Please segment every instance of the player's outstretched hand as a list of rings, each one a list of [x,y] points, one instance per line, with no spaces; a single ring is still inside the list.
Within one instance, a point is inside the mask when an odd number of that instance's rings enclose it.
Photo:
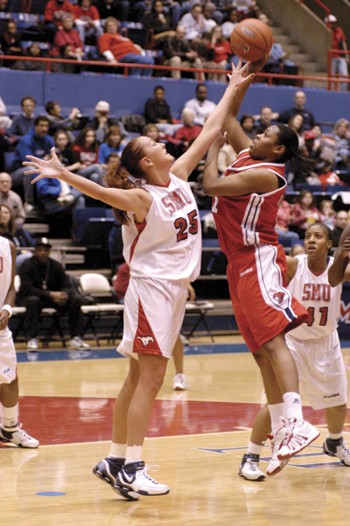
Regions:
[[[63,166],[60,162],[55,152],[55,148],[53,147],[50,152],[51,154],[51,159],[47,160],[40,159],[30,155],[25,156],[30,161],[25,161],[21,164],[29,168],[24,172],[27,175],[40,174],[31,181],[32,184],[40,179],[45,178],[60,178],[60,175],[63,169]]]
[[[231,74],[227,75],[230,84],[232,84],[236,87],[240,87],[250,83],[256,75],[254,73],[249,71],[249,69],[251,64],[252,63],[248,62],[243,65],[240,59],[237,66],[231,63],[232,70]]]

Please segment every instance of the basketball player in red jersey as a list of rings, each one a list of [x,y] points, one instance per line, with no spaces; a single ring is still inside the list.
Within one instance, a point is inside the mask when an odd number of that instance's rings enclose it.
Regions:
[[[223,129],[226,134],[226,139],[239,154],[236,160],[227,170],[222,178],[218,178],[217,163],[218,153],[225,140],[223,136],[217,138],[208,153],[203,181],[204,192],[214,197],[212,209],[217,228],[220,245],[228,260],[227,273],[230,294],[238,326],[261,371],[270,413],[274,413],[274,404],[284,404],[286,418],[282,420],[280,429],[276,431],[272,444],[273,451],[280,460],[288,459],[302,450],[319,436],[319,431],[303,419],[296,364],[285,342],[285,333],[307,320],[307,312],[286,288],[286,259],[283,249],[278,243],[275,229],[277,209],[287,184],[284,174],[284,163],[293,157],[297,158],[298,140],[295,132],[285,125],[272,125],[252,141],[244,133],[236,117],[245,93],[250,83],[238,91],[231,106],[231,112],[226,118]]]

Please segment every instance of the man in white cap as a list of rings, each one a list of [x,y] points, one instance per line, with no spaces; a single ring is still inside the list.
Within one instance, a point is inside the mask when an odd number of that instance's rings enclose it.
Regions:
[[[326,18],[326,22],[332,33],[332,38],[331,49],[333,50],[331,64],[331,71],[332,75],[343,76],[348,76],[348,69],[349,55],[341,52],[348,50],[346,41],[346,37],[341,27],[337,26],[337,19],[334,15],[330,15]],[[348,91],[348,83],[342,82],[338,84],[340,91]],[[338,52],[334,50],[340,50]]]
[[[96,131],[96,138],[100,144],[104,141],[108,128],[113,125],[119,125],[122,135],[124,136],[128,135],[121,121],[116,118],[110,117],[110,106],[109,102],[102,100],[96,103],[95,110],[95,116],[88,122],[88,126]]]

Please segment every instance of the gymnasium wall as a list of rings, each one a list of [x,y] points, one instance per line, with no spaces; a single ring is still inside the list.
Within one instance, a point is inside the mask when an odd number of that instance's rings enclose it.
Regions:
[[[31,95],[37,100],[38,108],[37,113],[43,110],[45,103],[50,100],[57,100],[63,108],[79,107],[82,111],[91,113],[98,100],[108,100],[111,105],[111,113],[118,116],[125,113],[143,113],[144,104],[148,98],[152,96],[154,87],[159,84],[164,85],[166,92],[166,99],[171,107],[174,117],[180,117],[181,111],[185,102],[195,96],[195,88],[198,82],[190,80],[180,81],[162,78],[147,79],[109,75],[87,74],[46,74],[48,73],[0,70],[0,94],[8,109],[8,113],[19,110],[20,99],[24,96]],[[304,90],[307,96],[307,108],[313,111],[318,122],[325,123],[331,123],[342,117],[350,118],[350,93],[334,92],[312,88]],[[266,105],[271,107],[275,111],[280,111],[293,105],[293,97],[296,90],[301,88],[289,86],[271,86],[256,83],[249,89],[241,109],[241,113],[259,113],[261,107]],[[225,88],[223,84],[212,82],[207,82],[209,99],[217,102],[221,96]]]

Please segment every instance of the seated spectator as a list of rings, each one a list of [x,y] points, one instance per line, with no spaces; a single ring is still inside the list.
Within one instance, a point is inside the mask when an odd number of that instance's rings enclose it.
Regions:
[[[118,1],[120,0],[96,0],[94,3],[98,9],[101,20],[105,20],[109,17],[113,17],[121,21],[127,21],[131,2],[125,0]]]
[[[341,179],[338,175],[333,169],[332,167],[332,163],[328,162],[324,162],[319,172],[319,179],[323,189],[324,189],[328,186],[343,185],[345,186],[344,182]]]
[[[194,118],[195,116],[194,111],[189,108],[184,108],[182,112],[181,118],[182,124],[177,130],[173,138],[173,142],[177,146],[175,154],[176,158],[183,154],[189,147],[192,143],[198,136],[202,130],[202,126],[194,123]],[[172,141],[172,138],[169,138],[169,141]]]
[[[0,205],[5,205],[11,210],[11,214],[14,226],[18,228],[22,227],[25,221],[25,213],[22,200],[18,194],[12,190],[12,179],[10,175],[5,172],[0,172]]]
[[[339,241],[344,229],[349,223],[349,219],[348,214],[346,210],[340,210],[336,212],[334,228],[332,231],[332,235],[333,247],[337,247],[339,245]]]
[[[21,44],[20,35],[17,31],[17,25],[15,21],[10,19],[6,24],[6,29],[0,37],[0,46],[2,50],[4,55],[22,55],[22,49]],[[4,67],[11,67],[15,61],[11,60],[4,60]]]
[[[70,333],[70,339],[67,346],[76,349],[88,349],[89,345],[81,339],[83,321],[81,307],[83,301],[74,288],[71,280],[64,270],[63,266],[57,261],[50,257],[51,245],[45,237],[35,241],[34,255],[22,263],[19,273],[21,283],[17,298],[18,304],[26,306],[25,324],[29,340],[26,348],[31,351],[37,350],[39,346],[40,317],[41,309],[45,307],[55,308],[61,313],[67,313]]]
[[[221,25],[224,38],[229,39],[233,30],[235,26],[238,22],[238,16],[237,11],[235,7],[231,7],[227,12],[227,15],[222,24]]]
[[[342,118],[337,120],[335,124],[333,129],[332,136],[335,140],[335,153],[334,168],[337,170],[341,170],[345,172],[345,177],[350,176],[350,137],[349,122],[346,118]]]
[[[184,108],[188,108],[192,109],[195,113],[195,118],[194,122],[199,125],[203,126],[206,119],[212,112],[217,104],[207,99],[207,87],[205,83],[201,83],[196,85],[196,89],[195,98],[189,100],[185,103]]]
[[[150,138],[156,142],[160,142],[161,140],[161,134],[156,124],[149,123],[151,124],[148,124],[144,127],[142,135]]]
[[[103,33],[103,29],[102,29],[99,11],[95,5],[93,5],[92,0],[78,0],[76,4],[73,7],[74,11],[75,25],[79,33],[81,41],[84,44],[96,45],[98,37]]]
[[[206,29],[205,20],[203,13],[203,6],[199,3],[195,3],[192,7],[190,11],[182,16],[179,21],[179,24],[185,28],[185,40],[191,41],[197,39],[201,39]]]
[[[100,184],[103,182],[104,171],[102,167],[98,162],[99,145],[96,138],[96,131],[88,127],[83,129],[75,140],[72,146],[73,158],[74,162],[79,164],[77,171],[79,174]]]
[[[280,203],[278,209],[276,219],[276,224],[275,229],[277,233],[278,237],[278,242],[284,246],[287,247],[291,246],[293,243],[299,241],[299,235],[295,232],[290,230],[289,228],[291,221],[292,206],[290,204],[285,198]]]
[[[16,271],[18,271],[22,263],[27,259],[33,255],[29,250],[22,250],[21,247],[34,247],[34,239],[30,232],[23,227],[24,226],[17,227],[14,221],[11,210],[8,206],[1,204],[0,207],[0,235],[8,239],[14,243],[16,247]]]
[[[275,119],[278,115],[277,113],[273,113],[272,109],[267,106],[261,107],[260,114],[255,116],[254,117],[256,128],[256,134],[263,134],[267,128],[273,124],[275,124]]]
[[[335,225],[335,210],[334,210],[332,201],[328,199],[323,199],[320,203],[318,207],[321,215],[321,219],[322,223],[329,227],[332,231]]]
[[[171,37],[175,35],[172,25],[170,17],[167,11],[164,7],[162,0],[153,0],[151,9],[145,16],[144,21],[144,25],[147,31],[150,33],[152,46],[158,49],[163,49],[163,45],[166,38]]]
[[[32,211],[35,205],[34,198],[34,188],[31,183],[32,177],[23,174],[26,169],[22,164],[26,159],[26,155],[32,155],[44,159],[50,156],[50,151],[54,144],[52,137],[48,134],[49,128],[49,121],[46,116],[37,116],[34,121],[34,127],[30,129],[28,133],[21,139],[15,149],[13,162],[10,168],[10,173],[12,178],[13,186],[23,193],[25,202],[24,207],[26,212]]]
[[[321,220],[321,215],[315,204],[315,199],[312,193],[308,190],[303,190],[297,197],[294,205],[292,211],[290,224],[294,226],[299,235],[300,238],[304,238],[307,227],[316,222]]]
[[[123,137],[120,128],[117,124],[109,128],[106,137],[105,141],[100,145],[99,149],[98,162],[103,166],[101,167],[105,169],[107,165],[107,160],[110,154],[114,153],[120,156],[125,146],[125,142],[123,142]]]
[[[295,92],[294,99],[294,106],[283,111],[279,113],[278,121],[287,124],[294,115],[301,115],[303,119],[303,131],[311,129],[315,124],[315,119],[313,113],[305,107],[307,101],[306,96],[304,92],[300,90]]]
[[[288,54],[283,48],[281,44],[276,42],[273,42],[271,50],[268,58],[262,70],[264,72],[273,74],[274,73],[278,74],[283,72],[283,67],[285,64],[291,66],[295,66],[294,62],[288,59]]]
[[[46,65],[44,62],[28,60],[17,60],[12,64],[11,69],[17,70],[36,71],[45,71]],[[23,53],[24,57],[33,58],[39,58],[44,56],[40,47],[37,42],[33,42],[26,48],[25,48]]]
[[[304,246],[300,243],[293,243],[289,254],[292,257],[294,257],[298,255],[302,255],[305,254],[305,250]]]
[[[154,59],[145,53],[143,49],[138,45],[133,43],[130,39],[125,37],[118,33],[119,23],[115,18],[109,17],[105,22],[105,32],[98,39],[98,45],[99,51],[108,62],[115,65],[121,63],[131,63],[149,65],[154,65]],[[147,77],[152,75],[153,69],[149,68],[130,68],[130,75],[139,75]]]
[[[192,67],[201,69],[203,65],[202,61],[199,56],[197,51],[193,50],[189,42],[185,38],[185,30],[183,26],[178,25],[175,32],[175,35],[166,39],[164,43],[163,49],[164,65],[169,65],[175,67],[179,67],[188,68]],[[181,70],[171,70],[171,77],[175,79],[181,79]],[[204,73],[199,72],[194,74],[196,80],[200,81],[204,80]]]
[[[81,166],[79,162],[74,162],[74,157],[70,143],[71,143],[71,136],[66,130],[58,129],[53,136],[56,148],[56,152],[59,156],[61,163],[69,170],[74,172],[78,170]]]
[[[45,29],[47,33],[49,42],[52,42],[57,31],[59,29],[63,27],[62,22],[62,17],[67,13],[74,15],[74,10],[73,5],[70,1],[66,0],[49,0],[45,6],[44,17]]]
[[[203,37],[205,34],[210,35],[211,35],[214,28],[218,25],[215,19],[214,18],[215,5],[211,2],[206,2],[203,6],[204,29]]]
[[[122,135],[126,137],[128,135],[126,130],[124,126],[121,121],[116,118],[110,117],[110,104],[106,101],[101,100],[96,104],[95,109],[95,116],[89,120],[87,126],[95,130],[97,140],[100,144],[104,142],[108,130],[111,126],[118,125],[120,128]]]
[[[254,117],[252,115],[248,114],[243,114],[240,120],[240,123],[245,133],[249,138],[253,139],[256,137],[256,133]]]
[[[147,123],[152,123],[156,124],[159,130],[169,135],[173,135],[174,131],[173,123],[173,119],[171,113],[170,107],[165,98],[165,88],[160,85],[156,85],[153,91],[154,97],[148,98],[145,104],[144,111],[144,116]]]
[[[13,116],[12,124],[10,128],[8,133],[10,138],[11,144],[16,145],[21,137],[27,134],[34,124],[35,114],[34,116],[36,101],[33,97],[29,96],[25,96],[20,100],[21,108],[21,114]]]
[[[210,41],[208,43],[208,48],[212,55],[212,59],[203,63],[204,67],[211,69],[223,70],[223,73],[208,73],[208,79],[221,82],[227,82],[227,74],[226,72],[230,57],[232,56],[232,51],[229,43],[223,36],[222,30],[220,26],[216,26],[212,29]]]
[[[74,16],[69,13],[62,14],[61,21],[62,27],[60,27],[56,33],[53,41],[53,45],[50,51],[50,56],[55,58],[62,57],[75,60],[82,60],[84,52],[83,49],[83,45],[78,32],[74,27]]]
[[[69,130],[78,129],[80,125],[80,121],[79,118],[81,114],[80,110],[74,106],[68,116],[63,116],[60,104],[56,101],[48,101],[45,105],[45,107],[50,124],[49,131],[50,135],[53,135],[56,131],[60,129],[65,130]]]
[[[288,123],[288,126],[293,130],[294,130],[298,137],[298,144],[299,148],[303,146],[304,146],[305,142],[304,143],[303,128],[303,119],[302,115],[298,114],[291,116],[291,117]]]

